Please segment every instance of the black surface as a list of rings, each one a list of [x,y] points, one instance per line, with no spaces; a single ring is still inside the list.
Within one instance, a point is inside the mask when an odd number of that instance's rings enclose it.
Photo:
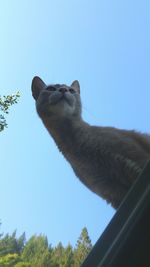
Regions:
[[[134,184],[130,190],[122,203],[120,207],[103,233],[84,262],[80,267],[150,267],[150,160],[146,165],[143,171]]]

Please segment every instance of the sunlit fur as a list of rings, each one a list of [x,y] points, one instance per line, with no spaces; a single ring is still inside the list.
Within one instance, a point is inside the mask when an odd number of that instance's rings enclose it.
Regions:
[[[150,156],[150,136],[133,131],[122,130],[111,127],[104,127],[92,126],[82,120],[81,113],[81,104],[79,83],[76,81],[71,84],[71,86],[61,85],[50,85],[54,87],[53,91],[48,90],[51,89],[38,77],[34,77],[32,84],[32,94],[36,101],[36,105],[37,111],[49,133],[50,133],[59,149],[71,165],[75,173],[84,184],[94,192],[103,198],[115,208],[118,208],[125,195],[140,173]],[[64,88],[65,92],[61,93],[61,88]],[[70,88],[76,91],[71,93]]]

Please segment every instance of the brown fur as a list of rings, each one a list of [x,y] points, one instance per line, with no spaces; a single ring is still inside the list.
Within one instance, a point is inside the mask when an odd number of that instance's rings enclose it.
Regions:
[[[51,100],[46,100],[52,98],[53,92],[48,93],[46,90],[48,88],[40,78],[34,77],[32,84],[32,90],[36,103],[37,111],[47,129],[55,141],[59,149],[70,163],[75,173],[85,185],[97,194],[106,199],[108,203],[111,203],[114,208],[118,208],[119,205],[129,189],[140,173],[146,162],[150,156],[150,136],[145,134],[138,133],[134,131],[130,131],[122,130],[111,127],[102,127],[92,126],[83,121],[81,117],[81,103],[79,93],[79,84],[76,80],[71,86],[61,85],[57,86],[56,95],[59,93],[58,100],[60,97],[60,90],[66,90],[64,94],[69,99],[60,100],[56,103],[49,104]],[[75,93],[71,94],[70,88],[74,89]]]

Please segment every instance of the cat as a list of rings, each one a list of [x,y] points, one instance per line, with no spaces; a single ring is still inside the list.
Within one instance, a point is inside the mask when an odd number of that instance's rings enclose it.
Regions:
[[[80,96],[80,86],[78,80],[75,81],[69,86],[62,84],[55,84],[47,85],[37,76],[32,79],[32,94],[36,102],[36,108],[39,115],[48,131],[54,140],[59,149],[71,165],[76,175],[87,187],[100,196],[117,209],[131,186],[139,175],[150,155],[150,136],[146,134],[142,134],[131,130],[124,130],[111,127],[105,127],[91,126],[83,120],[81,115],[82,111],[82,106]]]

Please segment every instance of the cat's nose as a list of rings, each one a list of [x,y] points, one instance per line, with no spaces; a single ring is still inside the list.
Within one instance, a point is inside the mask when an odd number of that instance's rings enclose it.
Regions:
[[[68,91],[67,88],[62,87],[62,88],[59,89],[60,92],[64,94],[64,93]]]

